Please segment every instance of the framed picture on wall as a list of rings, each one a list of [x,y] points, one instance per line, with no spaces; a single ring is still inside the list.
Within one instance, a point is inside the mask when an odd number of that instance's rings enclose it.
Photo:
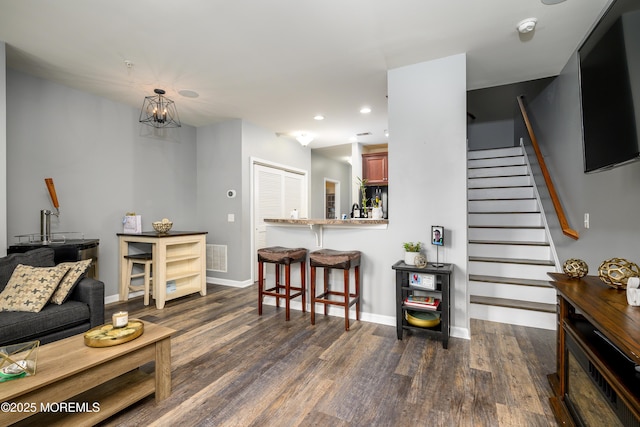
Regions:
[[[434,245],[443,246],[444,244],[444,228],[441,226],[432,226],[431,229],[432,244]]]

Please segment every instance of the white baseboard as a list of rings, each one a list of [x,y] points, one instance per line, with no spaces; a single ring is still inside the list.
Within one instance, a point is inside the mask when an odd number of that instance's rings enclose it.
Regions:
[[[361,312],[360,315],[361,321],[396,327],[396,317],[375,314],[371,313]],[[451,327],[450,330],[450,336],[470,340],[470,333],[467,328]],[[337,317],[344,318],[344,309],[339,307],[329,306],[328,309],[328,315]],[[301,311],[302,305],[300,301],[292,301],[290,307],[292,310]],[[264,297],[264,301],[263,304],[273,306],[275,306],[275,297]],[[350,318],[355,320],[355,307],[350,310]],[[320,314],[322,316],[324,315],[321,307],[319,306],[321,311],[316,310],[316,315]],[[310,304],[307,304],[307,312],[310,312]],[[281,307],[284,305],[281,302]]]
[[[361,312],[361,321],[390,326],[396,327],[396,317],[363,312]],[[250,280],[241,282],[215,278],[207,277],[207,283],[243,288],[254,284]],[[450,331],[451,337],[460,338],[470,340],[470,335],[469,329],[451,326]],[[329,306],[328,315],[337,317],[344,318],[344,309],[337,307]],[[119,294],[105,297],[105,304],[113,303],[119,301]],[[290,308],[293,310],[302,311],[302,305],[300,301],[291,301]],[[264,297],[264,305],[275,306],[275,297]],[[143,291],[139,291],[130,294],[130,298],[143,295]],[[355,320],[355,308],[350,309],[350,318]],[[309,302],[307,305],[307,312],[311,311]],[[316,314],[324,315],[323,312],[316,311]]]
[[[250,280],[240,281],[231,280],[212,277],[207,277],[206,279],[207,283],[212,284],[216,284],[233,287],[241,288],[245,288],[250,286],[254,284],[254,282]]]

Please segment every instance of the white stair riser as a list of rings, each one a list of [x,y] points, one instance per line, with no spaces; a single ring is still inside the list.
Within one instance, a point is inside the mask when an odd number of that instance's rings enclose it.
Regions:
[[[495,188],[473,189],[468,189],[468,200],[489,199],[529,199],[535,197],[533,187],[509,187],[505,188]]]
[[[517,309],[502,307],[497,307],[478,304],[469,304],[469,317],[471,318],[530,327],[540,328],[550,330],[556,330],[557,322],[556,313],[539,312],[528,310]]]
[[[468,169],[468,177],[472,178],[483,177],[497,177],[501,176],[522,175],[527,175],[527,167],[523,165],[524,166],[511,166],[490,168]]]
[[[476,214],[472,213],[468,215],[468,224],[471,226],[476,225],[499,226],[542,226],[542,219],[540,213],[521,213],[511,214],[507,213],[491,214],[480,213]]]
[[[509,284],[469,281],[469,291],[470,295],[500,298],[541,303],[556,304],[557,300],[556,292],[554,288],[544,288],[532,286],[513,285]]]
[[[503,277],[508,278],[523,278],[537,280],[548,280],[549,277],[547,273],[555,271],[554,266],[542,265],[516,264],[508,263],[489,262],[469,261],[468,268],[468,274]]]
[[[526,164],[524,156],[515,156],[511,157],[504,157],[481,159],[472,159],[468,160],[468,168],[488,167],[501,166],[522,165]]]
[[[518,186],[525,186],[533,184],[531,178],[527,175],[521,175],[523,176],[503,177],[472,178],[468,180],[468,188],[486,188],[495,187]]]
[[[470,228],[468,231],[468,236],[469,240],[485,240],[508,241],[524,241],[545,242],[547,241],[545,229],[513,229],[491,228]]]
[[[522,155],[522,148],[519,146],[515,147],[509,147],[497,149],[489,150],[468,151],[468,159],[474,159],[485,158],[498,157],[509,156]]]
[[[541,260],[552,261],[552,256],[550,246],[513,245],[497,244],[477,244],[473,243],[468,245],[468,255],[470,256],[524,259]]]
[[[470,200],[468,203],[468,208],[469,212],[477,213],[480,212],[539,212],[537,201],[534,199],[526,199],[524,200]]]

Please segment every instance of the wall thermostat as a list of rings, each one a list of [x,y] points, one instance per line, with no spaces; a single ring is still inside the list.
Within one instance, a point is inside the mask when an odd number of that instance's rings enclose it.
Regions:
[[[231,190],[227,190],[227,197],[230,198],[235,198],[236,196],[236,190],[230,189]]]

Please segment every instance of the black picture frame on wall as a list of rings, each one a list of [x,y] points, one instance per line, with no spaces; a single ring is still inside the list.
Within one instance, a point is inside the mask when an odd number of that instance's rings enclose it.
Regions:
[[[435,225],[431,227],[431,242],[433,245],[442,246],[444,245],[444,227]]]

